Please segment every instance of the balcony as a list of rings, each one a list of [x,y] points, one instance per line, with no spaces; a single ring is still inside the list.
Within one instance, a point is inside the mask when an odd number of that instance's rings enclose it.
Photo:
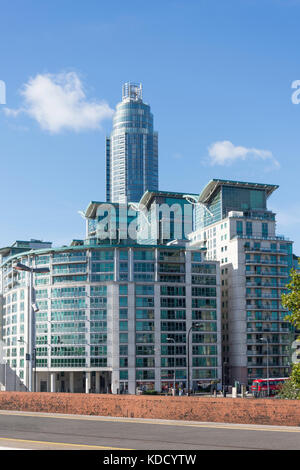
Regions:
[[[289,311],[281,305],[277,306],[265,305],[246,305],[246,309],[249,310],[265,310],[280,311],[284,310],[285,311]]]
[[[245,264],[249,265],[253,264],[258,265],[264,265],[288,266],[288,262],[287,261],[279,260],[250,260],[246,259],[245,262]]]
[[[259,362],[261,361],[255,362],[251,361],[253,362],[248,362],[247,365],[249,367],[262,367],[266,368],[268,364],[269,367],[276,368],[287,367],[287,364],[274,363],[270,362],[264,361],[265,362],[261,363]]]
[[[174,266],[169,265],[171,266],[161,265],[160,263],[158,271],[159,271],[160,274],[164,273],[167,274],[185,274],[185,266],[184,264],[179,266],[176,266],[174,263]],[[196,274],[198,273],[193,273]]]
[[[269,353],[269,356],[289,356],[289,353],[287,352],[282,352],[278,351],[278,352],[263,350],[265,351],[247,351],[247,356],[252,356],[250,357],[257,356],[267,356]]]
[[[277,339],[268,339],[269,344],[279,344],[288,345],[290,344],[290,340],[288,338],[284,337],[281,337]],[[263,343],[258,339],[247,339],[247,344],[252,345],[260,345]]]
[[[61,257],[53,259],[52,258],[52,263],[53,265],[58,264],[74,263],[83,262],[87,262],[87,258],[86,256],[82,256],[78,257],[75,256],[71,257]]]
[[[158,260],[159,262],[168,263],[174,263],[172,262],[181,263],[185,263],[185,256],[184,254],[180,255],[177,254],[173,256],[168,256],[161,252],[159,255],[159,259]]]
[[[281,295],[276,294],[247,294],[246,292],[246,297],[249,298],[256,298],[277,299],[281,299]]]
[[[282,318],[279,313],[277,318],[272,317],[270,313],[266,313],[258,315],[255,315],[254,312],[253,313],[251,316],[247,316],[247,322],[254,322],[258,323],[261,322],[276,323],[276,322],[280,323],[284,323],[288,324],[287,320],[286,322],[281,312]]]
[[[286,278],[288,277],[288,273],[283,273],[264,271],[259,272],[253,271],[247,271],[245,272],[246,276],[252,276],[250,275],[259,276],[277,277],[282,277]]]
[[[248,281],[246,283],[247,288],[248,287],[262,288],[266,288],[275,289],[287,287],[285,283],[279,284],[274,285],[268,282],[264,283],[260,283],[260,284]]]
[[[250,235],[236,234],[231,237],[231,239],[239,238],[240,239],[252,240],[263,241],[261,240],[268,241],[290,241],[290,239],[282,235],[274,236],[263,236],[259,234],[255,235]]]
[[[255,252],[259,253],[263,253],[278,254],[287,256],[288,254],[289,253],[285,250],[276,249],[258,248],[249,247],[245,246],[244,249],[246,253],[248,252],[255,253]]]
[[[86,274],[87,272],[87,267],[88,266],[84,265],[79,269],[80,268],[75,268],[69,267],[65,269],[59,270],[53,269],[52,274],[54,276],[66,275],[73,274]]]

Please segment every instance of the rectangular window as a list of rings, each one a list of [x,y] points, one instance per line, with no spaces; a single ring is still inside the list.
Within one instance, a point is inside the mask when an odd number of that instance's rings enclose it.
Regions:
[[[123,284],[125,285],[119,285],[119,294],[122,295],[127,295],[128,293],[128,288],[127,284]]]
[[[128,343],[128,333],[120,333],[119,340],[120,343]]]
[[[241,221],[236,221],[236,231],[237,235],[243,235],[243,222]]]
[[[268,224],[266,223],[262,223],[262,236],[263,238],[267,238],[268,236]]]
[[[252,222],[246,222],[246,235],[248,236],[252,236]]]

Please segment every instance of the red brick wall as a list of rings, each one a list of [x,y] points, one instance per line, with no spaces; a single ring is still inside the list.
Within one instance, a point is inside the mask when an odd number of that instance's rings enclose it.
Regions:
[[[275,425],[300,426],[300,401],[296,400],[223,398],[177,397],[149,396],[114,395],[76,394],[58,393],[1,392],[0,393],[0,410],[34,411],[41,412],[123,417],[168,419],[179,420],[189,420],[209,422],[218,422]]]

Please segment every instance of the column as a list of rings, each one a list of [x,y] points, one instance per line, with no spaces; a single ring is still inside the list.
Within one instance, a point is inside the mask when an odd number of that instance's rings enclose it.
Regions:
[[[96,371],[95,376],[95,389],[96,393],[100,393],[100,372]]]
[[[161,391],[161,338],[160,315],[160,284],[154,283],[154,302],[155,308],[154,306],[155,329],[154,333],[155,341],[154,345],[155,363],[155,390],[160,393]]]
[[[134,280],[134,265],[133,256],[133,252],[132,248],[129,248],[128,253],[128,280],[129,282],[133,282]]]
[[[135,314],[136,310],[135,301],[135,283],[129,283],[128,286],[128,390],[129,394],[136,394],[136,360],[135,325]]]
[[[56,389],[55,384],[56,386],[56,382],[55,375],[57,375],[53,372],[51,373],[50,374],[50,391],[51,393],[55,393]]]
[[[85,383],[85,393],[89,393],[89,391],[91,387],[91,372],[86,372]]]
[[[193,354],[192,345],[193,331],[189,329],[192,327],[192,289],[191,278],[192,280],[191,266],[192,260],[191,251],[186,250],[185,253],[186,260],[185,264],[186,280],[186,352],[187,356],[186,381],[186,387],[188,391],[188,381],[189,383],[190,391],[193,387],[193,374],[192,370],[193,370],[192,358]]]
[[[70,393],[74,393],[74,372],[70,372],[69,375],[69,385]]]
[[[119,251],[116,247],[114,250],[114,281],[118,281],[119,279]]]

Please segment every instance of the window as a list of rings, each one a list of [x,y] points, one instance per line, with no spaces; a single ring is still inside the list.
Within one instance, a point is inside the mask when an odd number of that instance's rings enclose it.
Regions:
[[[120,331],[127,331],[128,329],[128,322],[126,321],[120,321],[119,324]]]
[[[154,251],[146,251],[136,250],[138,251],[134,251],[134,259],[137,260],[153,260],[154,258]]]
[[[119,340],[120,343],[128,343],[128,333],[120,333]]]
[[[246,235],[248,236],[252,236],[252,222],[246,222]]]
[[[268,224],[266,223],[262,223],[262,237],[267,238],[268,236]]]
[[[243,235],[243,222],[241,221],[236,221],[236,231],[237,235]]]

